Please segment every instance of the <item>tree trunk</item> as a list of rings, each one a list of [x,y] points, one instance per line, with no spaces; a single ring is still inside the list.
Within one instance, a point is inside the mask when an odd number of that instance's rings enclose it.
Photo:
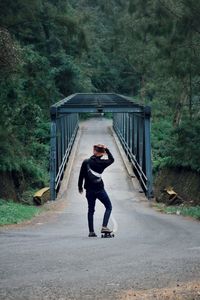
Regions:
[[[186,79],[184,80],[183,81],[183,86],[181,94],[179,99],[177,103],[175,108],[175,112],[173,120],[173,126],[176,127],[180,125],[183,109],[183,108],[187,103],[189,93],[188,86],[188,80]]]
[[[140,97],[143,105],[144,103],[145,105],[145,79],[143,74],[141,77],[141,82],[140,80],[141,84],[140,93]]]

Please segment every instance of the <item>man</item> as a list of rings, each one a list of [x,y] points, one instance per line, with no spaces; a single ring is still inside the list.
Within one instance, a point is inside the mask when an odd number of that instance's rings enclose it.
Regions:
[[[83,161],[80,171],[78,183],[78,188],[80,193],[83,194],[83,180],[84,182],[84,187],[86,191],[86,196],[88,203],[88,217],[89,237],[95,237],[97,236],[94,230],[93,219],[94,216],[96,199],[98,199],[102,202],[105,207],[105,211],[103,219],[102,227],[101,232],[104,233],[110,233],[112,232],[107,226],[110,216],[112,209],[112,205],[107,193],[104,188],[104,184],[101,175],[105,169],[114,162],[114,159],[108,148],[105,145],[99,144],[93,146],[93,154],[90,158]],[[105,160],[103,157],[106,153],[107,157]]]

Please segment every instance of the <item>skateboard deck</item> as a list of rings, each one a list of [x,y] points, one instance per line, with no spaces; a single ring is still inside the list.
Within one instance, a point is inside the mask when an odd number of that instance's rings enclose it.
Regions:
[[[102,233],[101,234],[101,238],[114,238],[114,236],[115,236],[113,232],[104,232]]]

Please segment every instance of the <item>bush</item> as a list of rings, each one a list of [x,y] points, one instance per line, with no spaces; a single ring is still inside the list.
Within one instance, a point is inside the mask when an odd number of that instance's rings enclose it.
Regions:
[[[200,123],[198,119],[194,119],[192,122],[189,120],[184,120],[179,127],[175,128],[172,127],[170,119],[165,118],[152,123],[152,141],[153,163],[153,169],[155,173],[160,169],[164,167],[183,167],[195,171],[200,172],[200,158],[199,154],[200,144]]]
[[[167,119],[160,119],[152,122],[152,147],[153,165],[153,169],[154,173],[158,171],[161,168],[166,165],[168,159],[167,148],[172,142],[172,137],[173,139],[172,132],[173,128],[172,127],[170,119],[169,118]]]
[[[48,184],[49,179],[49,175],[46,169],[46,172],[39,162],[38,164],[33,160],[30,157],[29,159],[22,161],[21,165],[22,171],[27,181],[30,185],[30,187],[35,188],[41,188]]]
[[[30,219],[36,215],[41,212],[41,209],[34,206],[24,205],[17,203],[15,203],[11,201],[7,201],[0,199],[0,225],[17,224]]]
[[[167,206],[163,204],[158,204],[157,206],[159,210],[163,211],[169,214],[174,214],[186,216],[189,216],[197,219],[200,220],[200,206],[189,206],[191,207],[183,206]]]
[[[168,149],[168,156],[170,153],[170,159],[168,160],[168,164],[172,166],[175,166],[187,168],[195,171],[200,172],[200,158],[199,154],[200,144],[200,120],[193,120],[192,122],[188,120],[185,120],[179,127],[175,129],[172,133],[175,138],[174,139],[174,144],[171,144]]]

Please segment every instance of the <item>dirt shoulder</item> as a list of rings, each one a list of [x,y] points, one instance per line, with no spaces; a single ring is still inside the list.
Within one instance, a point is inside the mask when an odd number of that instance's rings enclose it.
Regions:
[[[123,300],[129,300],[133,299],[140,300],[200,300],[200,281],[194,281],[196,282],[181,283],[178,285],[173,287],[157,289],[143,290],[139,291],[135,290],[130,290],[126,291],[120,295],[118,299]]]
[[[183,168],[165,168],[160,170],[158,174],[156,175],[154,185],[154,195],[158,202],[162,202],[166,203],[169,197],[167,199],[166,193],[163,193],[164,190],[169,188],[175,191],[181,198],[185,204],[193,206],[200,205],[200,174],[196,172],[183,169]]]

